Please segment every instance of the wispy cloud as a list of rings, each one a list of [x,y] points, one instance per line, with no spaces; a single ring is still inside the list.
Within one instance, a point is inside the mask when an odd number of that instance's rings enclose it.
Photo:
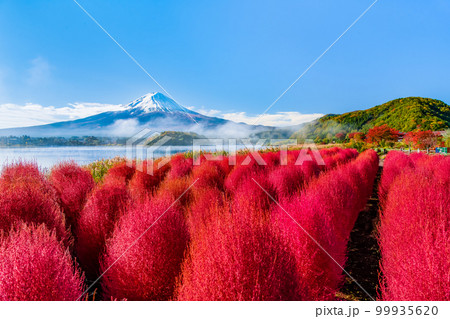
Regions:
[[[104,112],[121,110],[123,106],[121,105],[94,103],[81,103],[77,102],[64,107],[46,106],[30,103],[23,105],[9,103],[5,104],[0,104],[0,129],[5,128],[22,127],[48,124],[56,122],[74,120],[98,114]],[[297,112],[279,112],[272,114],[266,114],[260,119],[258,124],[272,126],[286,126],[295,125],[311,121],[324,115],[319,113],[309,114],[304,114]],[[250,115],[245,112],[224,112],[217,110],[208,110],[204,108],[199,108],[189,107],[193,110],[204,115],[222,118],[236,122],[241,122],[251,124],[258,116],[254,116]]]
[[[306,114],[301,113],[297,112],[279,112],[271,114],[264,114],[258,121],[259,125],[274,126],[280,127],[287,126],[296,125],[312,121],[324,115],[320,113]],[[224,112],[217,110],[209,110],[204,108],[200,108],[190,107],[190,109],[197,112],[207,116],[213,116],[222,118],[236,122],[242,122],[248,124],[253,124],[257,118],[258,119],[259,115],[250,115],[246,112]]]
[[[276,126],[281,127],[285,126],[296,125],[304,123],[309,122],[323,116],[323,114],[316,113],[312,114],[304,114],[297,112],[278,112],[273,114],[265,114],[259,119],[258,124],[270,126]],[[239,122],[243,122],[249,124],[253,124],[259,116],[250,116],[245,112],[237,112],[235,113],[231,113],[223,114],[223,118]]]
[[[42,57],[37,57],[31,61],[31,66],[29,67],[27,76],[26,81],[28,84],[34,86],[39,85],[46,82],[50,79],[51,71],[51,67],[47,60]]]
[[[44,106],[37,104],[28,103],[24,105],[10,104],[0,104],[0,128],[22,127],[47,124],[56,122],[73,120],[90,116],[104,112],[120,110],[121,105],[104,104],[96,103],[74,103],[64,107]]]

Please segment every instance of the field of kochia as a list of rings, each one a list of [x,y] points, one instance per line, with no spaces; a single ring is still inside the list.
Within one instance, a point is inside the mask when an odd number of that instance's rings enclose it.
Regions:
[[[344,283],[348,243],[357,218],[372,195],[379,167],[379,158],[373,149],[360,153],[352,149],[329,148],[320,150],[320,155],[311,151],[289,150],[285,162],[280,152],[262,152],[255,156],[245,153],[239,154],[232,166],[228,157],[211,159],[201,155],[200,165],[194,165],[194,159],[184,154],[174,155],[168,164],[159,168],[158,161],[132,164],[117,161],[99,181],[95,182],[90,171],[71,162],[61,163],[44,174],[34,163],[18,162],[4,167],[0,177],[0,300],[336,300]],[[450,300],[450,158],[420,154],[408,155],[398,152],[390,152],[384,162],[384,170],[379,184],[380,214],[378,225],[378,239],[381,255],[381,269],[378,296],[372,297],[383,300]]]

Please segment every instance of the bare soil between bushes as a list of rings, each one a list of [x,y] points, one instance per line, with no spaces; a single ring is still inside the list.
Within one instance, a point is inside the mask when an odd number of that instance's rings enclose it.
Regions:
[[[377,299],[379,286],[380,260],[380,253],[377,238],[377,225],[379,220],[378,191],[378,185],[382,172],[384,162],[380,161],[380,165],[374,185],[372,194],[364,210],[359,215],[351,234],[347,251],[347,261],[344,269],[355,279],[353,280],[348,276],[346,276],[345,283],[337,297],[342,300],[368,300]]]

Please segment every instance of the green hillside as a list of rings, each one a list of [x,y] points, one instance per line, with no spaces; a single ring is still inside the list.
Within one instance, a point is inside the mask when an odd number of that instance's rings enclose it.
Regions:
[[[410,97],[393,100],[366,110],[355,111],[339,115],[331,114],[325,116],[307,125],[301,130],[295,133],[293,137],[302,138],[323,138],[333,136],[341,131],[346,133],[360,131],[365,132],[375,126],[379,126],[385,124],[402,132],[407,132],[412,131],[420,127],[421,130],[431,130],[435,131],[444,130],[450,128],[450,106],[439,100],[417,97]]]
[[[185,146],[193,144],[193,139],[204,139],[207,137],[191,132],[166,131],[158,135],[149,139],[146,144],[149,146],[155,145],[159,142],[166,146]]]

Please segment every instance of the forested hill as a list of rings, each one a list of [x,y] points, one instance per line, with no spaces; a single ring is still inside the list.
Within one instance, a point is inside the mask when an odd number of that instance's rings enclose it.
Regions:
[[[417,129],[438,131],[450,128],[450,106],[439,100],[427,98],[415,97],[410,97],[393,100],[366,110],[355,111],[338,115],[327,115],[307,125],[301,130],[295,133],[294,137],[322,138],[342,132],[366,131],[375,126],[379,126],[385,124],[402,132],[408,132]]]
[[[159,144],[167,146],[184,146],[193,145],[193,139],[206,139],[206,137],[192,132],[165,131],[160,134],[153,137],[148,140],[146,144],[149,146],[155,146]]]

